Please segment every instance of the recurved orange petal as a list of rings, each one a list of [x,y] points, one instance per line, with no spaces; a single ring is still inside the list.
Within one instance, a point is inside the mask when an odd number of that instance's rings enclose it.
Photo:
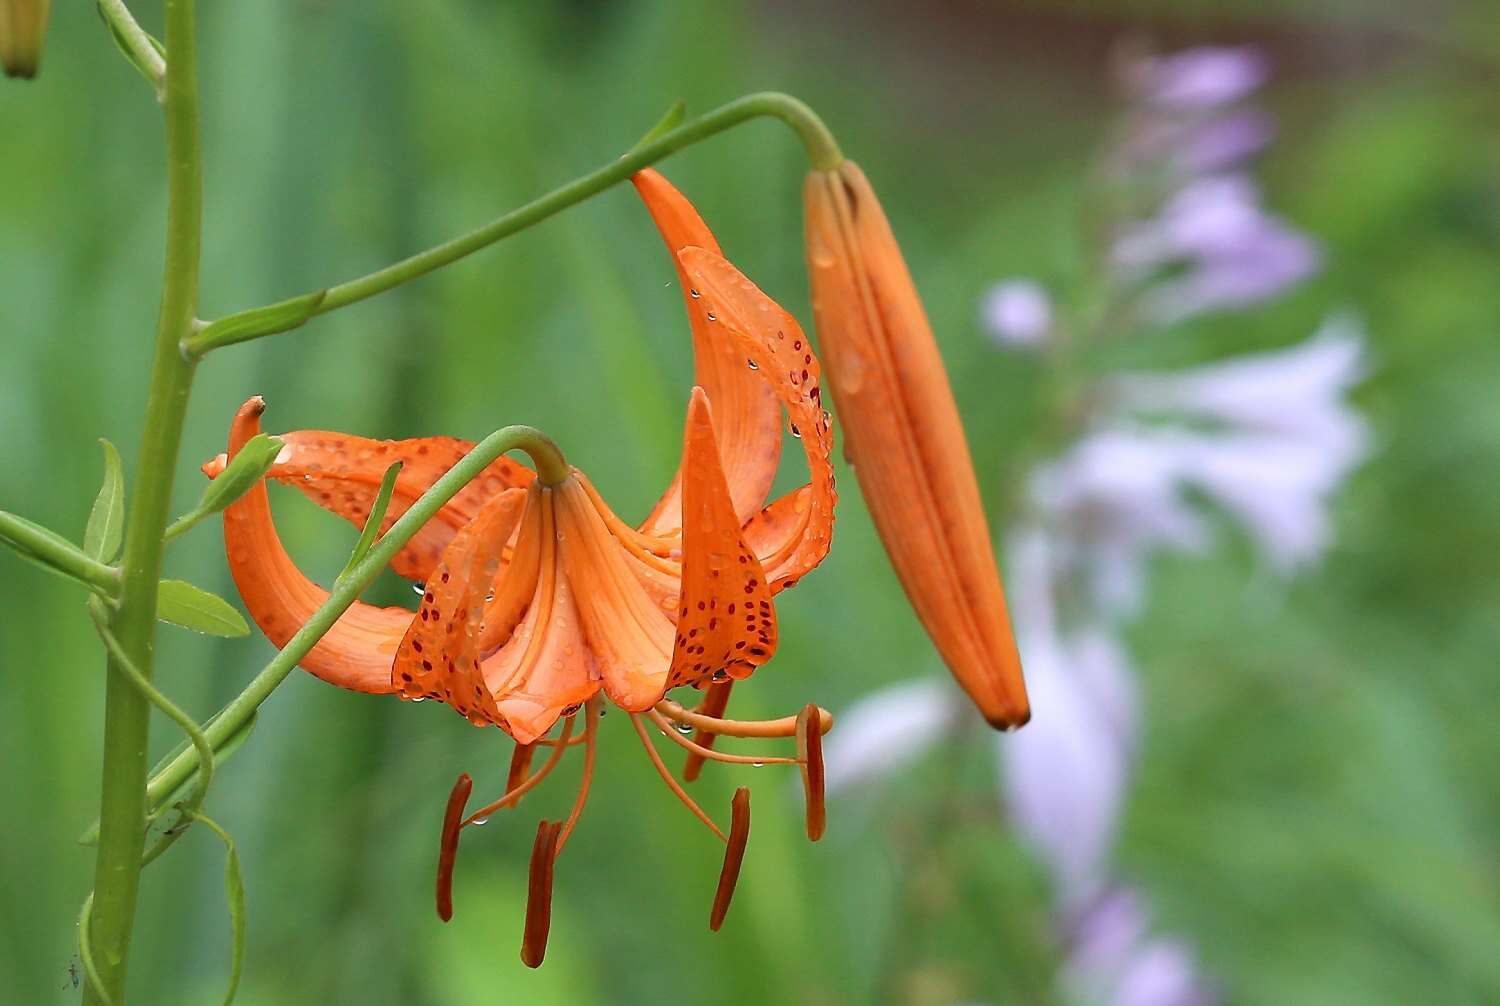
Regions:
[[[774,481],[781,447],[778,411],[774,391],[748,369],[742,348],[716,335],[705,304],[677,256],[682,249],[698,246],[717,254],[720,250],[716,239],[690,202],[657,171],[645,168],[632,179],[655,222],[672,257],[683,293],[693,338],[696,384],[704,389],[713,406],[720,454],[735,510],[743,523],[763,505]],[[642,525],[643,532],[669,531],[681,526],[682,471]]]
[[[304,576],[286,552],[275,529],[263,481],[224,511],[223,522],[228,565],[248,611],[269,640],[278,647],[284,646],[328,597],[327,592]],[[390,672],[392,658],[413,615],[404,608],[382,608],[356,601],[300,663],[303,668],[335,685],[362,692],[383,693],[392,691]],[[227,452],[231,457],[260,430],[259,418],[264,409],[264,401],[255,396],[238,410],[231,427]]]
[[[793,583],[823,560],[829,550],[836,500],[831,463],[832,428],[828,412],[823,408],[819,363],[798,322],[723,257],[705,248],[688,248],[678,253],[679,260],[706,307],[705,318],[718,330],[723,331],[774,390],[787,412],[791,432],[802,440],[809,470],[809,485],[787,495],[750,520],[745,537],[757,543],[757,553],[768,571],[775,592]]]
[[[304,430],[281,435],[286,444],[268,476],[301,491],[316,503],[363,529],[386,469],[397,460],[403,463],[381,531],[387,530],[426,490],[470,451],[475,444],[458,438],[440,437],[384,441],[319,430]],[[458,493],[398,553],[390,565],[399,575],[423,582],[429,578],[440,554],[457,530],[476,517],[484,503],[509,488],[528,486],[536,475],[521,463],[502,456]]]
[[[683,564],[681,597],[674,651],[667,687],[704,683],[712,677],[744,678],[770,658],[776,647],[776,623],[770,589],[758,559],[744,541],[721,466],[708,399],[702,388],[694,388],[691,395],[684,436],[683,477]]]

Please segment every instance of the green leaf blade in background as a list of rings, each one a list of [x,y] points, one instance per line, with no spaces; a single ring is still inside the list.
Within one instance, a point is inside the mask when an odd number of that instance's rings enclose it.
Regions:
[[[242,615],[227,601],[186,581],[170,579],[160,581],[158,597],[157,617],[161,620],[208,635],[230,638],[242,637],[249,634],[249,627]]]
[[[105,471],[103,480],[90,513],[84,536],[84,552],[93,559],[108,563],[116,557],[122,541],[125,500],[123,467],[119,453],[109,440],[101,439],[105,462]]]

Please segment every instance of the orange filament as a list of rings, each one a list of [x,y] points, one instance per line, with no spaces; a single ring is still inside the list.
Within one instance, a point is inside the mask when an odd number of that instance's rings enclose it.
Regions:
[[[670,739],[690,752],[690,757],[698,759],[700,764],[704,759],[727,763],[759,765],[768,764],[797,764],[799,759],[789,757],[729,754],[715,751],[680,734],[675,725],[660,713],[653,709],[645,713]]]
[[[528,896],[523,940],[520,956],[526,967],[537,968],[543,961],[550,928],[552,891],[557,844],[561,823],[542,820],[539,824],[530,864]]]
[[[810,840],[817,841],[822,837],[826,826],[825,779],[821,740],[822,730],[820,711],[815,705],[808,704],[797,717],[797,746],[804,787],[806,804],[806,830]]]
[[[580,816],[589,794],[595,765],[598,721],[602,713],[602,700],[596,695],[588,700],[586,712],[584,739],[586,743],[584,767],[577,796],[573,807],[557,841],[556,855],[560,855]]]
[[[672,791],[685,806],[717,836],[724,841],[728,840],[722,831],[702,809],[686,792],[665,766],[660,755],[648,735],[643,718],[640,714],[630,713],[630,719],[655,768]]]
[[[576,746],[585,742],[587,737],[580,735],[571,738],[566,744],[557,739],[547,738],[543,738],[533,742],[533,746],[557,747],[562,746]]]
[[[568,716],[565,720],[562,734],[557,744],[542,767],[519,785],[509,790],[500,798],[470,815],[462,822],[465,827],[482,819],[486,819],[494,812],[509,806],[513,806],[523,795],[547,777],[559,762],[568,745],[568,741],[574,725],[574,716]]]
[[[453,915],[452,890],[452,880],[464,809],[472,790],[472,777],[462,772],[455,783],[447,803],[442,827],[436,885],[436,907],[439,918],[446,923]]]
[[[745,738],[794,737],[797,732],[797,716],[789,716],[778,719],[758,721],[743,721],[722,719],[687,709],[672,700],[662,699],[653,707],[673,721],[721,735]],[[831,730],[833,725],[832,713],[814,706],[818,711],[821,733],[825,734]]]
[[[535,745],[527,745],[517,744],[514,749],[506,783],[506,791],[514,790],[525,778],[529,770],[535,750]]]
[[[733,680],[710,685],[702,703],[695,712],[716,718],[723,717],[734,684]],[[691,751],[684,764],[683,779],[690,782],[697,780],[707,756]],[[703,749],[712,749],[717,736],[713,732],[699,729],[693,737],[694,743]]]
[[[748,787],[740,787],[736,792],[732,802],[732,823],[722,868],[711,911],[709,926],[712,931],[719,931],[729,908],[744,857],[750,829],[750,792]]]

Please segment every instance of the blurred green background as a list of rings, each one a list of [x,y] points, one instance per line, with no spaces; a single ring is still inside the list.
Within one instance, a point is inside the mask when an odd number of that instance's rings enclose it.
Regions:
[[[1148,738],[1122,841],[1119,870],[1151,893],[1159,924],[1191,939],[1230,1003],[1500,1002],[1500,393],[1500,147],[1495,134],[1500,17],[1493,2],[1251,3],[552,3],[260,0],[201,4],[206,202],[204,313],[210,317],[355,275],[478,223],[620,153],[677,97],[699,112],[751,89],[783,88],[813,103],[880,190],[934,318],[991,500],[1038,420],[1032,364],[989,347],[975,320],[979,295],[997,277],[1031,273],[1063,287],[1076,275],[1079,189],[1112,110],[1106,63],[1111,44],[1136,32],[1166,48],[1206,41],[1261,43],[1277,67],[1267,99],[1281,132],[1263,173],[1272,206],[1327,245],[1327,272],[1271,309],[1190,326],[1195,353],[1301,339],[1333,305],[1355,307],[1369,324],[1375,372],[1357,397],[1375,425],[1378,451],[1338,502],[1338,545],[1320,569],[1269,595],[1241,552],[1164,564],[1149,614],[1130,634],[1147,690]],[[1003,833],[987,737],[975,729],[875,793],[833,800],[828,838],[806,843],[794,777],[776,768],[709,770],[696,788],[721,813],[737,783],[756,782],[755,829],[733,913],[717,936],[705,924],[722,851],[663,789],[619,715],[606,718],[596,795],[559,869],[548,963],[530,973],[517,960],[533,822],[566,809],[576,768],[464,841],[453,924],[439,925],[431,907],[436,831],[449,784],[465,768],[485,794],[502,786],[510,745],[440,708],[345,694],[299,673],[266,704],[256,736],[219,777],[209,810],[239,838],[248,888],[249,954],[240,1003],[1057,1003],[1046,881]],[[669,261],[627,186],[432,277],[277,338],[222,352],[200,368],[178,482],[181,507],[197,496],[196,464],[221,450],[231,410],[250,393],[267,397],[269,429],[322,427],[387,437],[445,433],[475,437],[513,421],[546,428],[626,516],[642,515],[675,466],[691,361]],[[160,114],[87,3],[61,3],[37,82],[0,84],[0,413],[6,455],[0,505],[78,535],[100,476],[99,435],[134,457],[158,286],[163,212]],[[96,812],[103,665],[77,589],[0,555],[0,1001],[71,1002],[76,910],[92,879],[92,853],[73,841]],[[937,664],[879,551],[855,482],[842,469],[844,495],[833,556],[781,605],[782,651],[736,700],[740,715],[780,714],[811,700],[832,708]],[[800,236],[802,152],[787,132],[763,121],[673,157],[665,170],[692,196],[736,263],[801,318],[809,317]],[[196,833],[146,873],[131,974],[134,1003],[217,1002],[228,960],[220,846]],[[226,701],[272,653],[261,637],[223,643],[162,627],[159,683],[200,716]],[[336,573],[354,536],[347,526],[284,494],[276,502],[289,548],[320,576]],[[172,549],[168,571],[234,596],[212,527]],[[178,738],[158,719],[153,755]],[[160,28],[158,4],[139,4],[142,22]]]

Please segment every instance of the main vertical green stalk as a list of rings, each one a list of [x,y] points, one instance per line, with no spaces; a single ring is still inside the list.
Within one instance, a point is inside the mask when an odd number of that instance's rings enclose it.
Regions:
[[[165,273],[154,360],[134,489],[127,519],[120,603],[111,625],[125,655],[148,677],[152,674],[157,590],[171,491],[193,371],[178,345],[193,330],[199,283],[202,191],[195,45],[194,0],[166,0],[166,47],[168,55],[165,102],[168,192]],[[91,930],[93,953],[105,991],[113,1002],[122,1005],[145,835],[145,792],[150,705],[112,659],[108,668],[102,774],[101,818]],[[85,993],[85,1004],[102,1003],[91,989]]]

